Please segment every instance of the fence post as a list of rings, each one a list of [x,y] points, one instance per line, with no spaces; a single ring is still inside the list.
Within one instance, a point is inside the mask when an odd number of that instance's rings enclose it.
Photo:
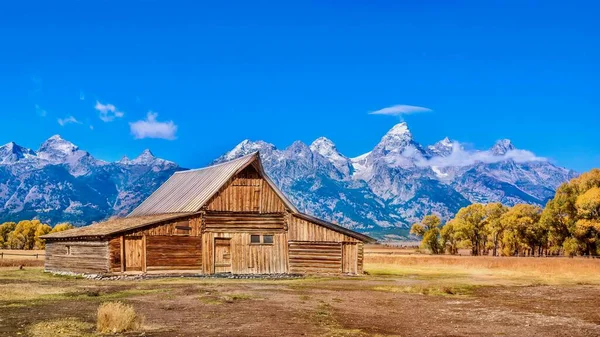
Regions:
[[[38,259],[38,255],[40,254],[35,254],[36,258],[36,261]]]
[[[0,259],[4,259],[3,258],[4,253],[2,252],[0,252]]]

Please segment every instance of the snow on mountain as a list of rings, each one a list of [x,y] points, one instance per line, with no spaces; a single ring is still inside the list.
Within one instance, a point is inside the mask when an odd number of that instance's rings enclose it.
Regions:
[[[325,137],[320,137],[313,142],[310,146],[310,150],[314,153],[318,153],[319,154],[330,161],[344,176],[350,176],[353,170],[353,167],[350,159],[342,155],[337,149],[335,145],[332,141]]]
[[[325,137],[318,138],[309,146],[297,141],[285,149],[279,150],[272,144],[261,141],[254,142],[246,140],[219,158],[216,162],[232,159],[259,150],[266,169],[283,191],[306,212],[337,222],[354,229],[371,233],[385,232],[392,228],[404,228],[432,211],[448,219],[461,208],[473,202],[489,202],[500,201],[509,205],[522,202],[542,205],[551,197],[558,186],[576,175],[573,171],[558,167],[528,151],[518,149],[507,139],[499,140],[489,151],[465,150],[459,142],[445,138],[435,144],[425,147],[416,142],[406,123],[399,123],[387,132],[373,150],[357,157],[349,158],[338,151],[334,143]]]
[[[0,164],[11,164],[16,162],[22,159],[30,159],[36,155],[34,151],[20,146],[13,142],[11,142],[5,145],[0,146]]]
[[[508,151],[515,150],[515,147],[509,139],[501,139],[503,140],[498,140],[490,150],[491,153],[495,155],[505,155]]]
[[[439,141],[433,145],[428,146],[427,148],[432,156],[437,156],[446,157],[450,155],[452,153],[455,143],[451,141],[448,137],[445,137],[445,138]]]

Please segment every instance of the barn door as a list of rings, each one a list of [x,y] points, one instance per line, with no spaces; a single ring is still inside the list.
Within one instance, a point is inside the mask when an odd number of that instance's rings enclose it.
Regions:
[[[349,274],[358,274],[358,247],[357,243],[342,243],[342,272]]]
[[[144,249],[142,237],[125,237],[125,271],[142,271],[143,265],[143,251]]]
[[[215,238],[215,242],[214,263],[214,273],[232,273],[232,266],[231,247],[230,238]]]

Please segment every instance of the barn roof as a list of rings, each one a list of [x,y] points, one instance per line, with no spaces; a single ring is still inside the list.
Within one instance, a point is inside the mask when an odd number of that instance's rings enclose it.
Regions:
[[[199,169],[176,172],[141,204],[128,215],[135,216],[170,213],[197,212],[207,202],[235,175],[251,164],[257,169],[290,210],[297,213],[297,210],[279,189],[266,175],[262,166],[258,152],[254,153],[223,163]]]
[[[130,230],[142,227],[189,216],[195,213],[171,213],[167,214],[152,215],[133,217],[125,217],[110,219],[106,221],[83,227],[76,228],[60,232],[53,233],[41,236],[44,239],[57,239],[79,237],[101,237]]]

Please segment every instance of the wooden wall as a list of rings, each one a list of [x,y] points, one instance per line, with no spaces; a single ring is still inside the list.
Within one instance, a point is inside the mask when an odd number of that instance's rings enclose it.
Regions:
[[[80,273],[105,273],[109,271],[108,248],[108,241],[48,241],[46,244],[46,251],[45,270],[50,271],[66,271]],[[69,250],[70,254],[66,254]],[[70,247],[68,251],[67,247]]]
[[[364,270],[363,266],[364,258],[364,245],[361,241],[361,243],[358,243],[358,251],[357,264],[358,268],[357,273],[359,274],[363,274]]]
[[[192,236],[201,236],[201,220],[199,216],[195,216],[187,219],[181,219],[155,225],[137,230],[131,231],[125,235],[138,236],[146,235],[149,236],[169,236],[173,235]]]
[[[286,273],[288,269],[287,266],[288,257],[287,250],[287,236],[285,232],[264,232],[264,234],[273,235],[273,244],[254,244],[250,243],[250,236],[253,234],[249,232],[243,233],[228,233],[206,232],[203,237],[203,271],[207,274],[213,274],[215,271],[213,264],[215,260],[215,238],[229,238],[230,243],[231,265],[231,272],[235,274],[257,274],[280,273]],[[217,268],[216,272],[227,272],[226,270]]]
[[[323,242],[321,241],[330,242],[360,242],[359,240],[338,232],[332,230],[320,225],[304,220],[292,215],[288,225],[289,229],[289,241],[314,241]]]
[[[289,242],[289,273],[308,274],[338,274],[342,272],[342,244],[338,242]]]
[[[261,177],[254,167],[249,166],[230,180],[212,199],[207,206],[208,211],[244,212],[267,213],[281,213],[285,212],[285,205],[276,193],[265,180]]]
[[[202,267],[202,262],[201,237],[155,236],[147,236],[146,247],[147,271],[158,270],[175,269],[179,270],[190,269],[201,271]]]
[[[285,223],[283,213],[277,214],[268,214],[220,212],[207,212],[204,217],[205,231],[218,232],[256,232],[260,233],[265,232],[280,232],[285,230]]]
[[[181,219],[155,225],[137,230],[133,230],[121,235],[111,238],[108,245],[108,257],[110,264],[110,271],[119,273],[123,268],[127,271],[177,270],[197,269],[200,273],[202,267],[201,230],[202,222],[199,216],[186,219]],[[122,242],[127,242],[123,251]]]

